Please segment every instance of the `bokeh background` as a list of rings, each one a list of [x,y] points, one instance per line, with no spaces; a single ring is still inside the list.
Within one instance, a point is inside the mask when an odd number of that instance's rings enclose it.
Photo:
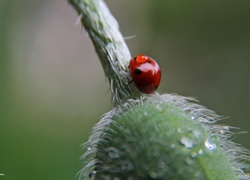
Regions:
[[[91,42],[81,25],[76,25],[77,14],[66,0],[16,0],[12,1],[0,0],[0,175],[0,180],[25,179],[34,179],[38,180],[51,179],[58,179],[63,180],[74,179],[81,166],[79,159],[82,153],[80,146],[87,138],[93,125],[99,120],[100,116],[112,108],[109,87]],[[250,131],[250,84],[249,80],[250,74],[250,0],[212,0],[208,1],[182,0],[157,1],[151,0],[131,0],[123,1],[105,0],[111,11],[118,21],[124,37],[137,36],[126,40],[132,55],[144,53],[156,58],[162,69],[162,80],[159,93],[175,93],[187,96],[197,97],[203,105],[214,110],[219,114],[229,118],[220,123],[242,128],[238,131]],[[249,134],[235,135],[234,141],[250,149]]]

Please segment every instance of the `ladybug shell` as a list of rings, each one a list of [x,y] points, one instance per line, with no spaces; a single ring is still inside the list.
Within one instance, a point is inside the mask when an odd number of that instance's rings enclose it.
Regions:
[[[146,94],[150,94],[154,92],[158,87],[160,83],[161,77],[161,73],[160,68],[154,59],[145,55],[141,54],[131,59],[130,62],[129,69],[133,80],[137,88],[142,92]]]

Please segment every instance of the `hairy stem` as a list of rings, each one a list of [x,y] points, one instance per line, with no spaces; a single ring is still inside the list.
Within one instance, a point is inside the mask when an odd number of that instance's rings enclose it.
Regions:
[[[78,12],[81,17],[81,20],[93,43],[96,51],[102,64],[103,68],[111,86],[111,90],[115,104],[119,104],[126,101],[128,99],[136,97],[140,95],[140,94],[133,85],[127,85],[131,78],[128,72],[128,66],[131,56],[128,48],[124,41],[124,39],[119,30],[118,24],[102,0],[68,0],[74,7]]]

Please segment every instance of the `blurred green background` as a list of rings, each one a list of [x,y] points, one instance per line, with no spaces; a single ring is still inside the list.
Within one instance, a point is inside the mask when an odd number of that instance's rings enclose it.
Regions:
[[[38,180],[51,179],[74,179],[81,166],[79,159],[82,153],[80,146],[87,138],[93,125],[99,120],[101,115],[111,109],[111,104],[109,88],[102,69],[87,33],[75,24],[77,17],[76,13],[66,0],[55,1],[24,0],[14,1],[0,0],[0,172],[6,176],[0,176],[0,180],[15,179],[34,179]],[[219,114],[231,118],[221,121],[222,124],[240,127],[242,131],[250,131],[250,93],[250,85],[249,81],[250,73],[250,0],[192,1],[182,0],[156,1],[151,0],[123,1],[105,0],[111,11],[119,22],[124,37],[137,36],[126,41],[133,55],[144,53],[156,58],[162,69],[162,80],[159,93],[175,93],[187,96],[197,97],[203,105],[214,110]],[[234,140],[250,149],[249,134],[241,134]]]

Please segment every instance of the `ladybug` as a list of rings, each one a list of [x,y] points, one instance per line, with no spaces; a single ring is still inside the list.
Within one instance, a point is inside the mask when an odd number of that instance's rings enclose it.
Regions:
[[[134,82],[137,88],[142,92],[146,94],[152,94],[158,87],[160,83],[161,77],[161,73],[159,65],[158,65],[154,59],[146,55],[142,54],[139,55],[135,57],[130,60],[129,69],[130,73],[132,77],[132,81],[129,83]]]

